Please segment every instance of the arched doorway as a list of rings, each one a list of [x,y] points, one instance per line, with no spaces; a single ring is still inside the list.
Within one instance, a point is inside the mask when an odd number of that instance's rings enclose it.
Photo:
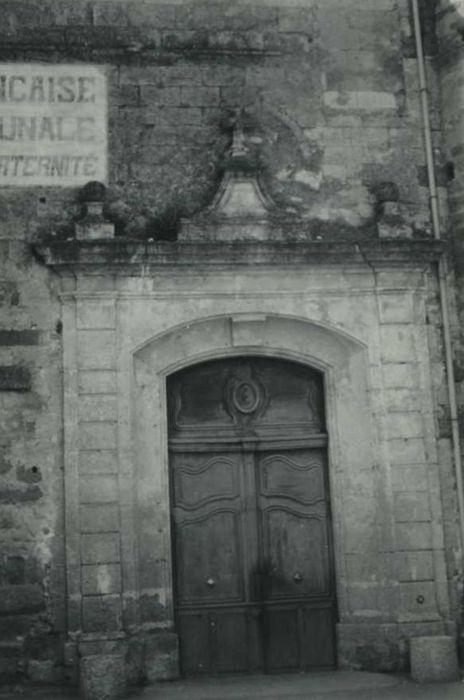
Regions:
[[[333,566],[323,380],[321,373],[303,364],[268,357],[242,356],[210,361],[188,367],[168,377],[169,450],[176,618],[179,635],[181,671],[185,675],[256,671],[281,672],[334,666],[336,606]]]

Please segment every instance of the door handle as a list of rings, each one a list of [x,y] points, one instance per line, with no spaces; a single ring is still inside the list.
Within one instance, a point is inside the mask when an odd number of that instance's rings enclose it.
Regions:
[[[214,579],[211,577],[210,577],[206,580],[206,584],[210,587],[214,587],[216,583],[215,579]]]
[[[293,580],[297,583],[301,583],[303,580],[303,576],[300,572],[296,572],[293,576]]]

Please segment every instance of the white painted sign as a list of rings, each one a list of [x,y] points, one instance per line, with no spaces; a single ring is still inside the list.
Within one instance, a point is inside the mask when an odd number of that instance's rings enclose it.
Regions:
[[[107,94],[106,77],[101,67],[82,65],[0,64],[0,186],[80,186],[92,180],[107,181]]]

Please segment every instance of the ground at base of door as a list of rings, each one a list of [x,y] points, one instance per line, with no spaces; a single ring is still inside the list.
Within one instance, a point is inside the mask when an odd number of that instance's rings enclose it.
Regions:
[[[159,683],[128,691],[125,697],[129,700],[311,700],[411,700],[464,700],[464,682],[429,684],[417,684],[404,676],[359,672],[339,671],[333,672],[271,676],[246,676],[242,675],[225,677],[186,680]],[[0,700],[76,700],[80,697],[77,690],[53,688],[37,688],[21,686],[0,689]]]

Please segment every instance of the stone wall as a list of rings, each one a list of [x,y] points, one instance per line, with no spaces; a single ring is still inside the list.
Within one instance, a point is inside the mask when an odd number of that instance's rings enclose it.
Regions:
[[[397,235],[422,236],[430,232],[428,202],[409,5],[408,0],[380,0],[373,2],[329,0],[322,5],[312,2],[273,3],[263,0],[234,4],[232,8],[221,2],[166,2],[130,0],[74,3],[4,2],[0,60],[92,62],[106,66],[110,98],[110,187],[108,211],[118,227],[118,232],[141,237],[174,238],[179,217],[191,215],[212,197],[220,173],[221,157],[230,137],[230,117],[235,108],[246,109],[248,124],[247,137],[253,146],[260,146],[264,173],[274,197],[284,206],[301,214],[314,236],[359,238],[377,235],[377,220],[386,196],[382,182],[394,183],[392,199],[399,200],[388,218]],[[76,193],[48,192],[37,205],[35,228],[68,232]]]
[[[117,234],[142,239],[175,240],[181,217],[190,216],[209,202],[218,185],[235,109],[244,110],[245,138],[250,148],[259,151],[263,178],[279,207],[301,217],[300,228],[308,238],[329,241],[364,240],[382,237],[426,238],[431,235],[428,197],[409,3],[405,0],[328,0],[317,2],[265,0],[242,3],[139,0],[116,1],[1,0],[0,62],[90,63],[103,66],[109,85],[109,175],[106,214],[116,225]],[[76,327],[86,341],[77,346],[80,438],[90,451],[79,464],[83,487],[75,504],[86,526],[80,542],[68,541],[68,626],[73,631],[82,623],[89,634],[105,625],[109,634],[133,623],[130,593],[122,606],[119,560],[129,541],[119,541],[121,478],[113,460],[116,394],[110,349],[116,329],[112,303],[77,308],[75,321],[61,315],[57,279],[32,254],[31,243],[45,237],[68,238],[80,213],[77,190],[70,188],[3,188],[0,192],[0,299],[4,310],[0,343],[0,394],[4,415],[1,432],[0,489],[1,517],[0,600],[2,658],[0,677],[9,681],[25,675],[46,681],[62,679],[65,595],[63,541],[63,367],[76,359],[62,354],[61,330]],[[430,341],[433,352],[437,421],[444,426],[441,444],[447,530],[449,579],[457,578],[458,566],[453,489],[436,290],[430,289]],[[74,568],[73,552],[83,568],[82,593],[87,597],[81,609],[80,569]],[[457,164],[460,154],[457,137],[448,145]],[[450,114],[459,92],[450,83]],[[67,667],[73,668],[73,649],[68,649]],[[439,184],[444,186],[443,169],[439,158]],[[403,381],[407,369],[400,367],[397,382]],[[101,278],[86,283],[100,290]],[[125,576],[131,578],[131,567],[125,558]],[[433,116],[436,133],[440,127],[436,109]],[[101,455],[97,464],[91,456],[92,449]],[[440,187],[444,213],[444,189]]]
[[[61,347],[61,315],[53,280],[32,258],[24,230],[27,226],[27,218],[20,219],[20,213],[11,203],[0,226],[2,254],[1,275],[2,330],[0,334],[0,397],[2,414],[0,432],[0,631],[0,679],[13,681],[26,671],[32,678],[55,680],[54,664],[60,662],[64,621],[63,502]]]

